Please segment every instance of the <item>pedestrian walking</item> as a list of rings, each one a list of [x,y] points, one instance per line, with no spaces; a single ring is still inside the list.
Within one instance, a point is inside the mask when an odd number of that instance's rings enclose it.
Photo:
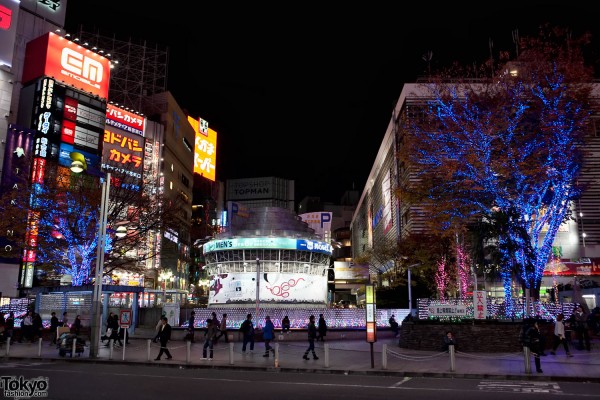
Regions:
[[[318,325],[318,333],[317,340],[319,340],[320,339],[323,343],[328,329],[327,324],[323,315],[324,314],[320,314],[319,316]]]
[[[303,360],[309,360],[308,353],[312,352],[313,357],[314,361],[319,359],[316,354],[315,349],[315,340],[317,337],[317,329],[315,323],[315,316],[311,315],[309,318],[308,331],[308,341],[309,345],[303,356]]]
[[[7,341],[11,339],[12,339],[13,334],[14,330],[14,320],[15,316],[13,311],[11,311],[6,319],[5,324],[5,337]]]
[[[82,326],[80,315],[77,315],[73,323],[72,329],[75,334],[76,335],[80,335],[81,330]]]
[[[163,322],[162,317],[166,315],[164,313],[159,319],[155,327],[155,335],[153,339],[154,344],[155,343],[159,340],[161,331],[162,330]]]
[[[587,351],[591,350],[588,322],[588,313],[586,312],[581,304],[579,304],[576,309],[574,315],[575,329],[577,334],[578,342],[578,349],[583,351],[584,347]]]
[[[69,327],[68,322],[68,313],[65,311],[63,314],[62,323],[62,327]]]
[[[162,326],[159,335],[160,347],[160,351],[154,361],[160,361],[163,354],[165,354],[168,360],[172,359],[172,356],[167,347],[169,341],[171,337],[171,327],[166,316],[161,317],[161,322]]]
[[[240,325],[240,330],[243,334],[243,339],[242,352],[245,353],[247,348],[248,343],[250,346],[250,352],[254,352],[254,336],[255,332],[252,320],[252,314],[248,313],[245,321]]]
[[[52,336],[52,340],[50,344],[51,345],[56,345],[57,343],[57,328],[59,327],[60,323],[58,317],[56,316],[56,312],[52,312],[51,314],[50,325],[50,332]]]
[[[195,311],[192,311],[189,318],[188,323],[188,332],[186,338],[188,340],[192,343],[195,343]]]
[[[220,322],[219,330],[215,340],[219,340],[223,335],[226,343],[229,343],[227,328],[227,313],[224,313]]]
[[[556,318],[554,326],[554,330],[553,347],[550,353],[552,355],[556,355],[556,351],[559,345],[562,344],[565,350],[567,357],[573,357],[569,350],[568,343],[565,334],[564,315],[563,313],[559,313]]]
[[[541,343],[541,338],[542,336],[539,328],[538,321],[533,321],[532,325],[529,328],[526,333],[526,335],[529,341],[529,347],[532,353],[533,353],[536,370],[539,373],[543,373],[541,366],[540,356],[542,352]]]
[[[32,343],[36,337],[42,338],[43,322],[40,314],[35,312],[33,313],[32,324]]]
[[[213,358],[213,349],[214,339],[218,331],[216,323],[211,319],[206,320],[207,325],[204,338],[205,339],[203,347],[203,354],[202,359],[211,361]],[[209,356],[207,359],[207,352]]]
[[[274,349],[271,347],[270,343],[274,338],[274,332],[275,328],[273,323],[268,314],[265,318],[265,324],[263,328],[262,327],[263,333],[263,338],[265,346],[265,352],[263,357],[269,357],[270,352],[274,353]]]
[[[21,336],[18,341],[21,343],[23,339],[27,341],[28,340],[32,342],[33,344],[33,313],[32,311],[28,311],[24,318],[23,318],[21,326]]]
[[[119,328],[120,330],[119,323],[119,316],[115,314],[114,314],[110,322],[109,328],[111,328],[111,334],[109,338],[109,343],[105,346],[109,346],[110,342],[111,338],[112,339],[114,344],[121,347],[124,345],[123,344],[120,337]]]
[[[211,314],[211,318],[210,318],[213,322],[214,325],[216,329],[216,333],[214,338],[213,339],[214,344],[217,344],[218,342],[219,333],[220,327],[220,322],[217,316],[216,312],[213,311]]]
[[[394,315],[393,313],[389,319],[390,328],[395,336],[396,337],[400,336],[399,335],[399,325],[396,320]]]

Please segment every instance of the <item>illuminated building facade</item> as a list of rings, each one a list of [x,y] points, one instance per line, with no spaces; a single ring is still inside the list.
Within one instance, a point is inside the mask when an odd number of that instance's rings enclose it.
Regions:
[[[236,215],[225,231],[203,245],[203,251],[210,281],[210,289],[208,303],[209,307],[247,306],[260,303],[260,307],[326,307],[328,274],[332,247],[329,243],[323,242],[308,225],[291,211],[277,207],[250,208],[246,213]]]

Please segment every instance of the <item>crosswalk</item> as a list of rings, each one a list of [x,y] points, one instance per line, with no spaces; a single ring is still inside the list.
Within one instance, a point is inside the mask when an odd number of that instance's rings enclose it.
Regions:
[[[517,393],[536,393],[559,394],[563,393],[558,383],[554,382],[523,381],[498,380],[488,380],[482,381],[478,384],[478,389],[482,391],[492,391],[499,392],[497,391]]]

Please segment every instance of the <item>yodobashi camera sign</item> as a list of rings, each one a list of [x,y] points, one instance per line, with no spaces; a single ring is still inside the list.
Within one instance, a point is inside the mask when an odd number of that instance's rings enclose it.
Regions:
[[[429,316],[438,317],[467,317],[467,310],[466,306],[462,305],[451,305],[447,304],[445,305],[430,305],[428,308]]]

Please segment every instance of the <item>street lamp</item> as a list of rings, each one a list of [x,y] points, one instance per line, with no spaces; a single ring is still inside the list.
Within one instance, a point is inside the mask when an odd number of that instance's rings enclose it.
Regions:
[[[411,265],[407,267],[408,271],[408,298],[409,312],[412,317],[412,301],[411,282],[411,270],[412,268],[420,265],[420,263],[416,263]]]
[[[258,257],[256,259],[256,265],[257,263],[256,270],[256,312],[255,317],[258,325],[259,299],[259,292],[260,272],[260,261]]]
[[[99,214],[99,219],[97,249],[95,272],[95,279],[93,285],[90,336],[90,358],[97,358],[99,352],[102,322],[101,324],[102,308],[102,284],[104,257],[106,245],[107,215],[107,211],[109,203],[110,181],[110,173],[106,173],[102,181],[101,200]],[[78,174],[87,170],[87,164],[84,155],[78,152],[71,152],[70,157],[72,161],[70,169],[73,173]]]
[[[102,285],[104,257],[106,245],[107,213],[109,201],[110,183],[110,173],[106,173],[106,177],[102,182],[102,193],[99,218],[100,222],[99,226],[95,272],[95,278],[92,297],[92,315],[90,337],[90,358],[98,357],[100,344],[101,330],[102,325],[101,321],[102,311]]]

